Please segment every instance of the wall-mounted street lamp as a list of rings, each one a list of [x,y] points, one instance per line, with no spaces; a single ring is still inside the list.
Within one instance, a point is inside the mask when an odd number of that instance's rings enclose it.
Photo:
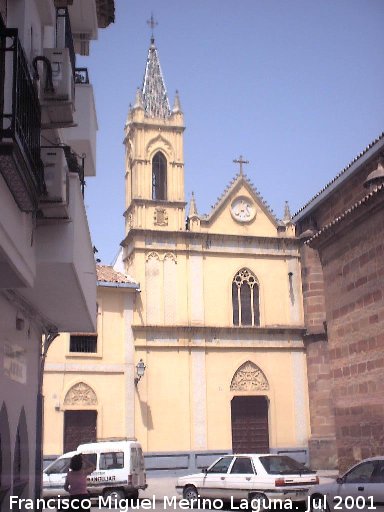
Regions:
[[[136,386],[140,380],[144,375],[146,367],[145,364],[142,359],[140,359],[136,366],[136,375],[137,375],[134,380],[135,384]]]

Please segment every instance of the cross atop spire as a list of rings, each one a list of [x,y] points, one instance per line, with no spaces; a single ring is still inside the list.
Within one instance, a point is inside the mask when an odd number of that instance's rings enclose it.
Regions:
[[[154,18],[153,13],[151,13],[151,17],[148,21],[147,19],[147,23],[151,29],[151,42],[153,45],[154,41],[154,29],[158,24],[158,23]]]
[[[240,170],[239,168],[240,175],[243,175],[243,164],[249,164],[249,161],[245,160],[243,160],[243,156],[241,154],[238,159],[233,160],[234,163],[238,163],[240,166]]]

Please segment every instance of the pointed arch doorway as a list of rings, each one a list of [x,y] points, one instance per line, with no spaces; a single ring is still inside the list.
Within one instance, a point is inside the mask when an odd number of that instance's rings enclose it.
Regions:
[[[247,361],[238,368],[233,377],[231,383],[230,390],[238,394],[231,399],[231,417],[232,439],[232,447],[233,453],[269,453],[269,425],[268,416],[269,402],[267,394],[269,390],[269,383],[264,373],[257,365],[250,361]]]

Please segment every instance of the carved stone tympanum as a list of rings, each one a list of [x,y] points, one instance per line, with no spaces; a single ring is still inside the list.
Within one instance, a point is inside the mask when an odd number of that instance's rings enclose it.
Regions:
[[[264,374],[260,368],[256,365],[250,361],[248,361],[241,365],[233,376],[230,388],[231,391],[261,391],[269,389],[269,385],[267,380]]]
[[[71,387],[67,393],[64,401],[64,405],[82,405],[86,406],[97,405],[97,398],[95,393],[92,388],[83,382],[81,382]]]

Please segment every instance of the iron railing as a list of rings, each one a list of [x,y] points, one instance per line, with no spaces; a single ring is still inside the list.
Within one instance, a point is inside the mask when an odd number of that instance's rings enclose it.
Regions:
[[[97,335],[89,335],[85,334],[83,335],[70,335],[70,352],[83,353],[97,353]]]
[[[36,187],[35,193],[41,194],[44,188],[43,165],[40,156],[40,145],[41,117],[39,100],[30,73],[28,63],[18,36],[18,29],[2,29],[0,33],[0,59],[4,73],[4,79],[1,85],[2,89],[1,93],[2,103],[0,113],[0,148],[4,142],[12,142],[17,145],[27,164],[24,172],[29,174],[23,178]]]
[[[64,48],[68,48],[69,52],[70,59],[72,66],[73,73],[75,73],[76,63],[76,57],[75,52],[72,32],[71,28],[70,19],[67,6],[62,8],[56,8],[56,48],[60,49]]]
[[[84,174],[84,159],[85,157],[77,155],[76,153],[72,151],[71,147],[66,144],[63,148],[67,163],[69,171],[70,172],[78,174],[81,186],[81,190],[84,198],[85,179]]]
[[[84,67],[85,68],[76,68],[75,71],[75,84],[88,84],[90,83],[89,78],[88,69]]]

